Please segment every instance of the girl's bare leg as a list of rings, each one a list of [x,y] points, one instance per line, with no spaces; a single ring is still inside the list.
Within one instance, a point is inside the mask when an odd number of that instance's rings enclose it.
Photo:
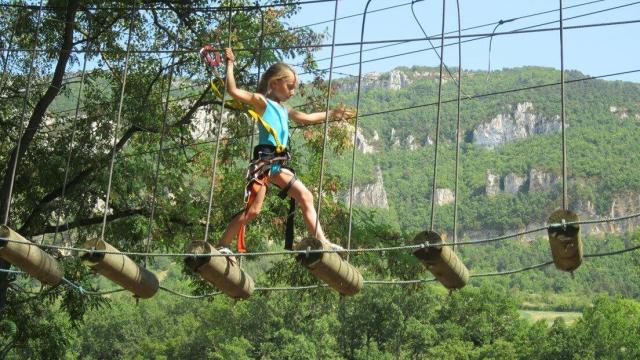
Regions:
[[[288,192],[288,195],[292,197],[300,207],[301,209],[304,221],[309,232],[314,235],[319,241],[328,242],[322,228],[318,222],[316,230],[317,213],[314,207],[312,194],[301,181],[296,180]],[[293,177],[293,175],[288,169],[283,169],[270,178],[271,182],[282,188],[286,187],[289,182]]]
[[[228,247],[236,236],[242,226],[248,224],[251,220],[255,219],[260,212],[266,195],[267,186],[261,186],[253,202],[247,211],[243,211],[233,218],[227,227],[218,244],[221,247]]]

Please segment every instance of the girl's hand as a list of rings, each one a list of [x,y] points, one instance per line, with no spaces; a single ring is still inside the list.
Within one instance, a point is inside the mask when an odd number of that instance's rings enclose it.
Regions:
[[[235,56],[231,48],[225,48],[224,51],[225,55],[225,59],[227,63],[231,63],[235,62]]]
[[[340,104],[335,109],[331,110],[331,114],[330,114],[333,119],[339,121],[348,121],[354,118],[355,118],[356,113],[354,109],[345,107],[344,105]]]

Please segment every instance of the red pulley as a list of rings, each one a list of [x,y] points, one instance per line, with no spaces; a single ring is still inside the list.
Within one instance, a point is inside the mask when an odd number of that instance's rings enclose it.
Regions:
[[[206,45],[200,49],[199,54],[203,58],[207,65],[213,68],[219,67],[222,63],[222,57],[220,52],[216,51],[212,45]]]

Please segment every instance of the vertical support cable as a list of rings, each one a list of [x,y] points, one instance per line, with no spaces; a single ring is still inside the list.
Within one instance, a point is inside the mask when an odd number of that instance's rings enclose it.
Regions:
[[[460,117],[461,101],[462,75],[462,56],[461,41],[458,42],[458,73],[457,96],[457,115],[456,138],[455,174],[454,204],[453,233],[453,251],[457,250],[456,249],[458,229],[457,227],[458,223],[458,209],[459,187],[459,173],[460,153],[461,131],[461,115]],[[458,35],[459,40],[461,39],[461,26],[460,5],[460,1],[456,0],[457,13]]]
[[[256,1],[256,9],[260,12],[261,26],[258,50],[256,62],[257,70],[257,81],[256,90],[259,85],[261,74],[261,65],[262,50],[264,38],[264,13],[258,3]],[[250,119],[251,126],[250,135],[249,160],[250,163],[253,157],[253,151],[255,136],[257,125],[256,121]]]
[[[348,248],[350,248],[352,233],[353,211],[353,203],[354,189],[355,173],[356,151],[357,134],[358,130],[359,111],[361,98],[362,65],[363,42],[367,11],[370,4],[371,0],[367,0],[363,14],[360,42],[359,55],[359,61],[358,80],[356,100],[356,113],[354,127],[353,149],[352,154],[351,175],[349,191],[349,209],[348,232]],[[347,259],[348,261],[349,252],[347,252]]]
[[[2,72],[2,76],[0,80],[0,97],[4,91],[4,88],[8,70],[9,59],[12,52],[13,41],[15,33],[15,28],[12,32],[6,47],[6,55],[4,59],[3,69]]]
[[[53,244],[56,244],[59,227],[63,211],[64,201],[66,194],[66,189],[68,181],[71,160],[73,155],[73,149],[75,142],[80,106],[86,73],[86,69],[87,59],[89,55],[91,38],[90,35],[91,25],[90,18],[87,19],[87,34],[85,37],[86,42],[80,82],[76,104],[74,118],[72,126],[72,132],[68,150],[62,188],[60,198],[60,203],[53,239]]]
[[[178,44],[179,34],[177,33],[173,51],[171,57],[167,84],[166,99],[163,110],[163,120],[161,128],[161,133],[159,143],[159,150],[157,156],[154,177],[154,183],[152,191],[152,197],[149,221],[149,228],[145,246],[147,253],[150,253],[151,247],[153,227],[154,218],[157,199],[160,166],[162,161],[162,156],[164,149],[164,142],[167,125],[168,111],[172,83],[175,66],[175,59],[178,48]],[[144,261],[145,268],[148,261],[148,256],[145,256]],[[177,30],[179,32],[180,27],[180,20]]]
[[[433,185],[432,183],[431,203],[430,229],[432,232],[434,228],[435,210],[435,198],[437,174],[439,133],[439,129],[441,112],[441,99],[443,74],[444,56],[444,36],[445,20],[446,0],[443,0],[442,5],[442,18],[441,41],[440,57],[439,80],[438,91],[437,112],[434,146]]]
[[[10,179],[8,194],[4,205],[5,211],[3,215],[3,224],[8,226],[10,209],[11,205],[13,188],[15,182],[16,170],[18,165],[22,143],[22,135],[24,131],[24,124],[23,124],[28,105],[34,69],[35,59],[37,52],[38,42],[38,38],[40,31],[43,6],[43,1],[41,0],[39,5],[37,25],[35,33],[34,44],[31,57],[23,106],[21,118],[20,117],[19,136],[15,149],[13,161],[10,170],[8,170],[11,174],[11,181]]]
[[[228,83],[228,79],[225,75],[224,88],[221,101],[219,121],[217,129],[216,142],[212,164],[212,176],[209,197],[209,203],[207,213],[207,218],[204,237],[204,242],[207,242],[208,238],[213,202],[213,198],[215,186],[215,182],[217,167],[217,160],[220,146],[221,134],[225,105],[224,99],[226,94]],[[229,11],[228,28],[228,39],[227,46],[231,48],[232,22],[232,18],[233,12],[230,7]]]
[[[112,184],[113,173],[116,156],[117,139],[118,133],[120,127],[124,97],[124,93],[126,85],[130,51],[136,9],[135,4],[132,8],[132,12],[129,25],[128,34],[127,45],[125,57],[124,70],[120,95],[119,103],[116,120],[116,126],[113,133],[113,141],[112,154],[109,166],[108,183],[107,192],[104,206],[104,210],[102,226],[100,238],[103,242],[105,235],[109,205],[110,196]]]
[[[316,221],[314,233],[314,237],[317,237],[319,225],[321,208],[323,193],[322,189],[324,178],[324,167],[329,125],[329,109],[331,97],[332,76],[333,72],[335,47],[337,18],[338,10],[338,0],[335,0],[332,39],[331,53],[329,71],[328,88],[326,102],[326,111],[324,125],[324,133],[322,151],[320,166],[320,175],[318,191],[318,201]]]
[[[563,32],[563,4],[562,0],[559,0],[560,28],[559,32],[560,38],[560,73],[561,81],[560,85],[561,93],[561,115],[562,137],[562,165],[563,187],[563,210],[568,210],[568,204],[567,163],[566,142],[565,109],[565,93],[564,84],[565,80],[564,75],[564,55]]]

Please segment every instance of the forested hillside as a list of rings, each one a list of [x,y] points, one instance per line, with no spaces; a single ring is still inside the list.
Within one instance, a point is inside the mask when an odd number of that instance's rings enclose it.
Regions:
[[[460,235],[492,234],[518,230],[533,224],[543,224],[553,210],[561,206],[562,184],[562,155],[560,129],[560,95],[558,71],[544,68],[525,67],[492,72],[463,72],[462,89],[458,202]],[[640,160],[634,155],[640,151],[637,139],[640,135],[640,85],[621,81],[593,80],[576,71],[567,73],[565,116],[567,148],[569,207],[586,219],[640,211]],[[367,147],[366,153],[358,152],[356,166],[356,185],[373,183],[376,169],[381,169],[389,207],[392,214],[403,214],[397,219],[402,229],[413,232],[428,226],[432,185],[437,96],[437,81],[431,68],[397,68],[394,73],[412,81],[395,88],[383,80],[390,74],[380,74],[381,81],[370,84],[361,97],[359,130]],[[445,76],[440,123],[437,188],[450,196],[438,205],[435,227],[451,235],[452,225],[457,109],[455,83]],[[351,171],[351,154],[347,154],[333,169],[348,182]],[[340,100],[348,104],[355,103],[349,80],[343,80]]]
[[[485,72],[464,71],[461,131],[456,133],[456,82],[446,78],[439,135],[435,133],[437,73],[432,67],[399,68],[388,74],[367,74],[360,109],[354,178],[359,198],[352,214],[347,204],[351,177],[352,125],[344,120],[330,125],[326,138],[323,126],[296,127],[291,140],[292,166],[321,207],[320,220],[330,240],[353,250],[348,260],[365,278],[361,292],[343,297],[316,278],[283,249],[288,203],[270,192],[257,219],[246,230],[248,254],[235,262],[217,257],[224,265],[239,264],[255,282],[255,290],[246,300],[232,300],[185,264],[185,247],[203,239],[215,246],[231,217],[243,208],[246,166],[252,150],[254,125],[244,110],[212,91],[211,77],[223,92],[224,82],[206,70],[197,52],[205,43],[230,41],[236,50],[236,82],[244,89],[256,89],[257,71],[276,61],[303,61],[301,68],[316,80],[303,85],[292,104],[307,112],[324,111],[328,86],[312,57],[325,36],[306,28],[291,28],[288,22],[301,5],[282,1],[269,2],[269,10],[259,11],[252,0],[212,1],[130,3],[70,0],[47,2],[47,6],[25,6],[25,2],[3,3],[0,30],[5,45],[0,92],[0,171],[0,214],[4,215],[0,252],[0,358],[17,359],[175,359],[556,359],[640,359],[640,250],[640,238],[635,219],[582,226],[585,260],[571,275],[553,267],[545,231],[488,243],[459,246],[454,251],[469,270],[470,280],[464,289],[448,292],[407,249],[416,234],[432,225],[449,242],[453,236],[453,195],[459,206],[459,238],[468,240],[514,232],[544,224],[550,212],[560,207],[562,183],[558,84],[558,70],[531,67]],[[584,79],[586,74],[567,72],[568,205],[586,219],[630,214],[640,209],[639,131],[640,85],[626,82]],[[92,259],[97,238],[128,254],[133,271],[157,280],[154,294],[143,300],[101,274]],[[57,282],[38,282],[5,252],[9,227],[24,238],[22,249],[46,259],[59,270]],[[354,79],[338,79],[332,104],[355,105]],[[459,193],[454,193],[455,135],[462,138]],[[437,190],[431,193],[436,136],[439,141]],[[295,241],[309,236],[301,216],[296,215]],[[434,223],[430,225],[431,199],[436,200]]]

